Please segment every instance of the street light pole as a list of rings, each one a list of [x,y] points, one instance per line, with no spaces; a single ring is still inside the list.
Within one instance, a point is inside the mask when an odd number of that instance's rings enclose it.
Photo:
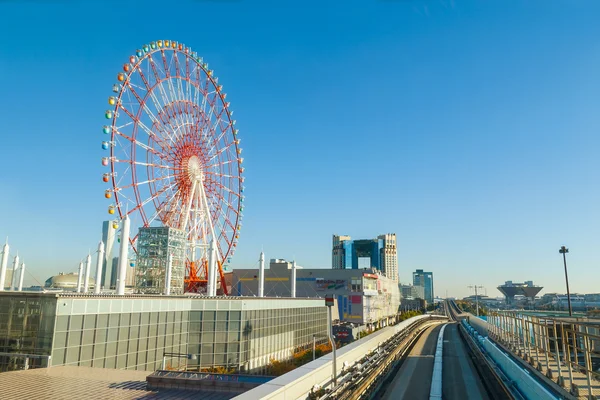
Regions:
[[[484,288],[483,286],[471,285],[472,286],[468,286],[468,288],[474,288],[475,290],[476,308],[476,314],[479,318],[479,302],[477,289],[480,288]]]
[[[570,317],[572,317],[572,309],[570,295],[568,276],[566,260],[566,254],[570,251],[564,246],[562,246],[559,250],[559,251],[563,256],[565,275],[566,285],[567,295],[569,314]]]

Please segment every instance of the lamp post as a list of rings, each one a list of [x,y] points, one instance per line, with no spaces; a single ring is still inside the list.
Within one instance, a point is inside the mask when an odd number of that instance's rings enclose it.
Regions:
[[[476,314],[479,318],[479,301],[477,289],[481,288],[485,288],[483,286],[471,285],[467,287],[470,288],[474,288],[475,290],[476,309]]]
[[[570,251],[564,246],[563,246],[559,249],[559,253],[563,255],[564,266],[565,274],[566,285],[567,295],[569,314],[570,317],[572,317],[572,309],[570,295],[568,277],[567,267],[566,260],[566,254]]]

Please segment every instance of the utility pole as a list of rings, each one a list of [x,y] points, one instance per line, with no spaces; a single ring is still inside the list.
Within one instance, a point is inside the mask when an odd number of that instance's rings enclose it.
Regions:
[[[570,252],[569,251],[565,246],[563,246],[559,249],[559,253],[563,255],[564,266],[566,283],[567,296],[569,312],[569,316],[572,317],[572,309],[570,296],[569,285],[567,269],[566,258],[566,253]]]
[[[470,285],[467,287],[475,290],[476,308],[476,314],[479,318],[479,309],[478,294],[477,290],[479,289],[483,289],[485,287],[481,286],[474,285]]]

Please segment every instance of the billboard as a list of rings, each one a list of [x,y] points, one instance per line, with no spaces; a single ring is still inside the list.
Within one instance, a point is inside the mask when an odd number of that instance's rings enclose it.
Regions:
[[[347,287],[347,281],[338,279],[339,280],[334,280],[318,278],[316,280],[316,286],[317,290],[333,290],[346,289]]]

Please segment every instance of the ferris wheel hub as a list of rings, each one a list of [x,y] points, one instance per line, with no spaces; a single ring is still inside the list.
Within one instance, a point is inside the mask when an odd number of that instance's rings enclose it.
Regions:
[[[202,168],[201,163],[198,157],[194,155],[189,158],[187,164],[188,175],[190,179],[190,181],[203,182],[204,177],[203,176]]]

